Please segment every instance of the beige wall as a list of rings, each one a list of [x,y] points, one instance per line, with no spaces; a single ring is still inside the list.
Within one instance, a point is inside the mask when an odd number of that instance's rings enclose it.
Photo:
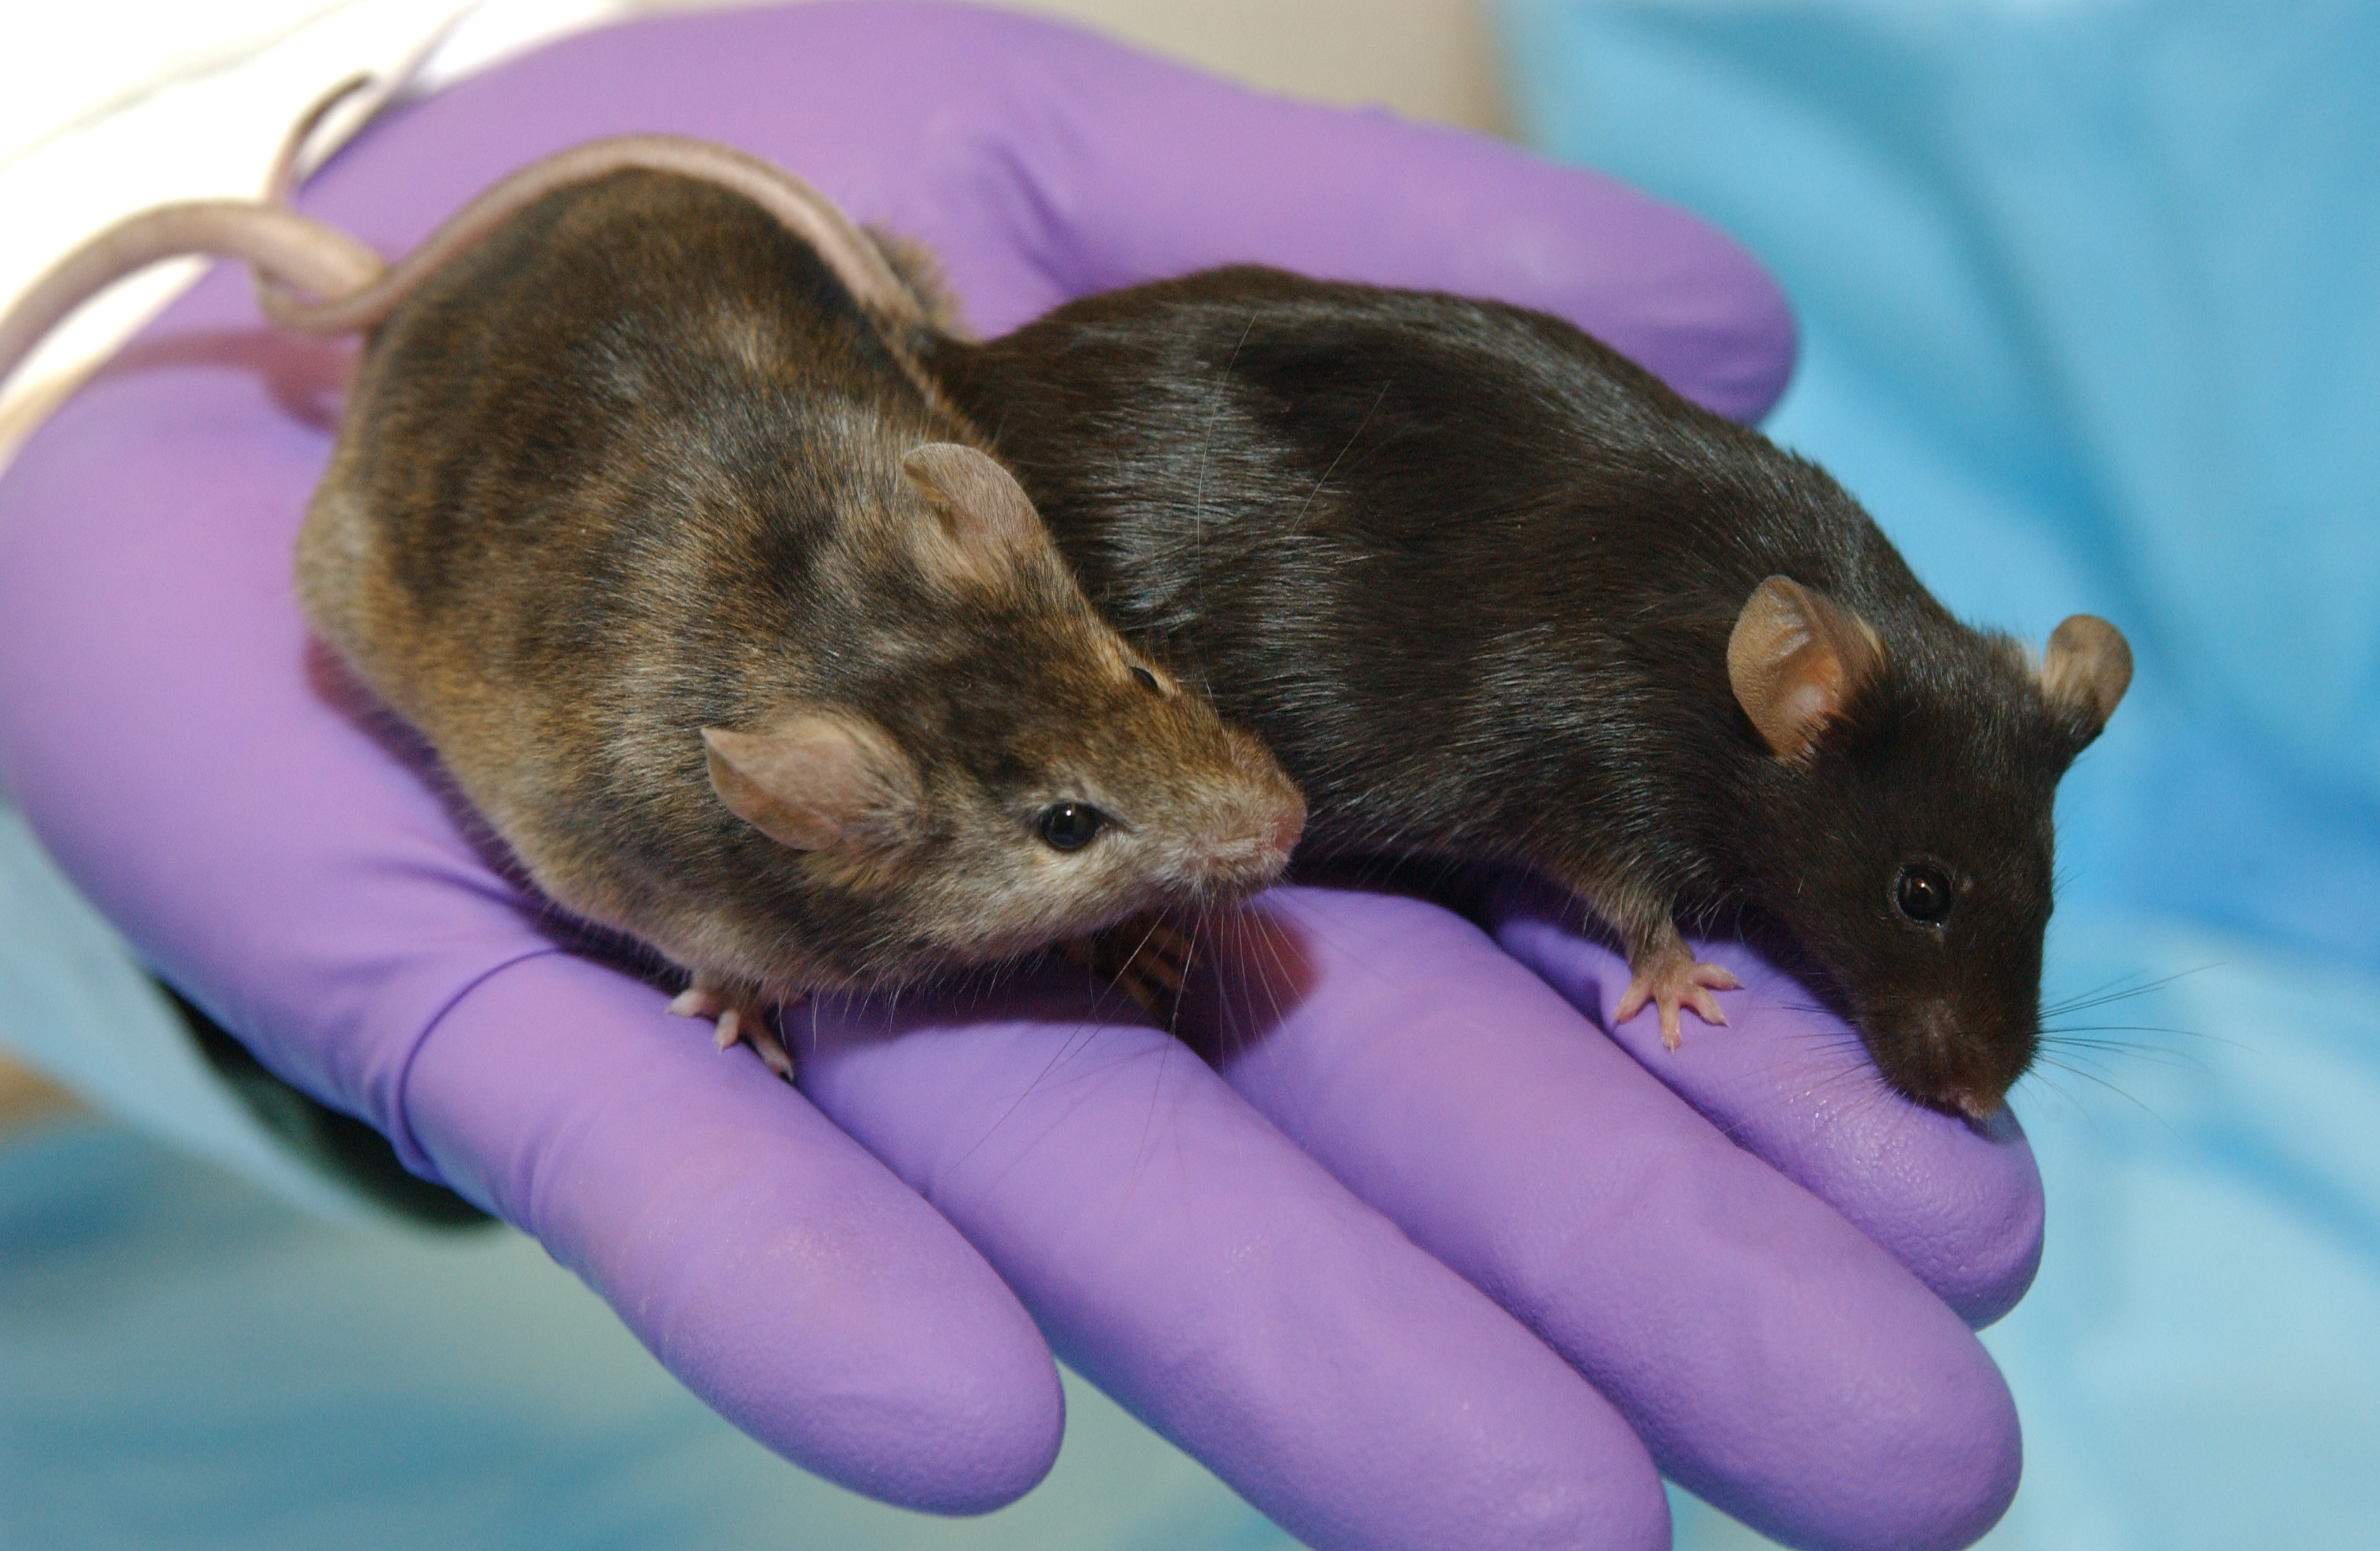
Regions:
[[[1267,90],[1333,103],[1382,104],[1411,117],[1503,133],[1506,126],[1480,4],[1473,0],[978,0],[1006,8],[1062,17]],[[720,0],[627,0],[638,9],[702,8]]]
[[[1013,8],[1066,17],[1257,86],[1339,103],[1379,103],[1412,117],[1500,132],[1505,125],[1480,7],[1464,0],[1002,0]]]
[[[0,1057],[0,1130],[74,1107],[70,1096],[30,1071]]]

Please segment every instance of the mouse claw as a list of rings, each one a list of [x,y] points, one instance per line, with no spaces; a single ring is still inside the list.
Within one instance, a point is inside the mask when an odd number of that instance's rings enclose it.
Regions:
[[[740,1042],[748,1046],[769,1072],[790,1084],[795,1080],[795,1064],[780,1029],[765,1007],[752,1004],[728,1008],[718,1018],[715,1038],[716,1048],[723,1053]]]
[[[747,1044],[770,1072],[789,1082],[794,1078],[794,1063],[784,1042],[769,1016],[771,1005],[757,987],[717,980],[698,973],[692,985],[670,1001],[667,1011],[675,1016],[715,1019],[714,1047],[722,1053],[741,1043]]]
[[[786,1083],[795,1082],[795,1064],[780,1030],[764,1019],[756,1019],[754,1027],[745,1035],[745,1038],[767,1070]]]

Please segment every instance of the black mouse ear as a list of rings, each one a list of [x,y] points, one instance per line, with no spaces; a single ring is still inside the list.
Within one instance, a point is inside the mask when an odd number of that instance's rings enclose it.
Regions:
[[[865,849],[896,845],[905,839],[920,795],[914,769],[887,734],[869,721],[833,710],[798,710],[758,733],[703,728],[710,783],[728,809],[780,843],[795,850]]]
[[[2062,622],[2049,638],[2038,676],[2043,697],[2053,711],[2070,722],[2084,745],[2096,738],[2127,690],[2134,669],[2128,643],[2113,624],[2096,616],[2077,613]]]
[[[1838,718],[1883,665],[1882,645],[1872,626],[1822,594],[1779,576],[1764,579],[1744,606],[1730,634],[1727,658],[1730,681],[1739,702],[1770,750],[1782,758],[1800,759],[1808,757],[1827,725]]]
[[[984,452],[960,443],[938,442],[915,448],[903,458],[904,473],[940,515],[945,534],[965,552],[974,553],[988,548],[1011,548],[1047,541],[1040,520],[1021,485],[1006,468]]]

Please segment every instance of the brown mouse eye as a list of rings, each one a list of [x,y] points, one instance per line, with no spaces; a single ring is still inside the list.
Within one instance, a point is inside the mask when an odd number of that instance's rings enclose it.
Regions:
[[[1038,833],[1045,842],[1054,849],[1062,852],[1075,851],[1086,845],[1094,838],[1105,822],[1105,816],[1088,804],[1062,801],[1042,811],[1037,822]]]
[[[1160,691],[1160,686],[1153,673],[1144,667],[1135,664],[1130,667],[1130,673],[1145,686],[1152,691]]]
[[[1928,863],[1907,865],[1900,871],[1895,889],[1895,901],[1900,912],[1911,920],[1926,925],[1939,925],[1950,912],[1953,902],[1952,883],[1941,867]]]

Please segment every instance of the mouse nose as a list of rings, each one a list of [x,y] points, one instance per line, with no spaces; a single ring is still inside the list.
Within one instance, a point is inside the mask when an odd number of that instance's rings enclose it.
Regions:
[[[1301,838],[1306,817],[1306,807],[1301,794],[1291,788],[1280,793],[1273,806],[1271,829],[1268,840],[1268,849],[1278,855],[1284,866]]]
[[[1947,1002],[1931,1000],[1915,1009],[1910,1020],[1920,1056],[1921,1084],[1911,1095],[1934,1107],[1961,1114],[1979,1123],[1988,1122],[1999,1112],[2013,1074],[2005,1071],[1990,1042],[1964,1024]]]
[[[1303,797],[1258,747],[1259,776],[1229,798],[1212,826],[1189,847],[1190,870],[1206,888],[1252,892],[1279,878],[1302,833],[1307,812]]]
[[[1998,1097],[1988,1095],[1969,1087],[1953,1085],[1937,1093],[1937,1100],[1945,1107],[1955,1110],[1978,1122],[1988,1122],[1999,1110],[2003,1102]]]
[[[1200,858],[1218,881],[1241,882],[1249,887],[1260,886],[1280,876],[1302,834],[1305,813],[1303,799],[1292,790],[1247,804],[1196,848]]]
[[[1284,808],[1277,822],[1272,840],[1272,846],[1283,858],[1284,864],[1294,849],[1301,837],[1306,812],[1301,798],[1292,806]]]

